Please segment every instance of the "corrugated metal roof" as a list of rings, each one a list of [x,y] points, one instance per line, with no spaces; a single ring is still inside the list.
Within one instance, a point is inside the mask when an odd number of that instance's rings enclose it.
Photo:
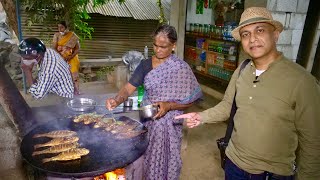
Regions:
[[[97,13],[108,16],[125,17],[133,17],[134,19],[141,20],[158,20],[160,14],[160,10],[157,4],[157,0],[127,0],[123,3],[121,4],[116,0],[114,0],[100,6],[94,7],[92,2],[88,4],[87,9],[88,13]],[[168,20],[170,19],[170,8],[171,0],[162,0],[162,4],[165,18]]]

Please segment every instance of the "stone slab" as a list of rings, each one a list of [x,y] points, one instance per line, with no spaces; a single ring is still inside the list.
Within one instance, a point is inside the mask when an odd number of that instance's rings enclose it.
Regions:
[[[277,0],[276,3],[275,9],[272,9],[272,11],[290,12],[296,12],[297,10],[297,8],[298,0]]]
[[[293,30],[292,33],[292,39],[291,44],[294,45],[299,45],[300,43],[303,31],[304,30]]]
[[[278,40],[278,44],[291,44],[292,38],[292,30],[284,30],[283,33],[282,31]]]
[[[303,30],[305,22],[306,16],[306,14],[302,14],[292,13],[291,16],[289,27],[291,29],[299,30]]]
[[[307,13],[310,0],[298,0],[297,8],[297,12],[300,13]]]

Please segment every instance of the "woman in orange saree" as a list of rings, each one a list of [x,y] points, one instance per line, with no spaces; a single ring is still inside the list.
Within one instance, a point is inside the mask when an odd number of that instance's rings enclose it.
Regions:
[[[73,32],[68,30],[67,26],[65,21],[61,21],[58,25],[58,31],[60,32],[55,33],[53,39],[53,47],[70,65],[70,70],[72,75],[74,86],[74,92],[75,96],[80,94],[79,89],[79,74],[80,62],[78,57],[78,53],[80,48],[79,39],[77,35]]]

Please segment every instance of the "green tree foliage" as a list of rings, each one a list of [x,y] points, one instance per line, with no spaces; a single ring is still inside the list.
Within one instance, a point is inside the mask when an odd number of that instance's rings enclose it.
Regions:
[[[40,23],[45,26],[53,22],[64,20],[68,22],[69,28],[76,32],[80,39],[82,40],[87,38],[91,39],[91,34],[94,30],[93,27],[88,26],[87,19],[91,19],[86,9],[87,5],[92,2],[94,8],[95,7],[105,4],[112,0],[21,0],[23,10],[27,13],[27,23],[29,26],[35,23]],[[164,18],[163,10],[161,0],[158,0],[158,5],[160,9],[159,23],[164,23],[165,19]],[[122,3],[126,0],[116,0]]]
[[[21,0],[23,10],[28,14],[27,24],[30,26],[34,23],[40,23],[44,25],[44,26],[53,22],[54,21],[59,21],[64,20],[68,22],[70,29],[74,30],[80,38],[82,40],[87,38],[91,39],[91,34],[94,29],[88,26],[87,19],[91,19],[86,9],[87,6],[90,2],[93,3],[93,7],[98,7],[96,6],[102,5],[109,2],[111,0]],[[121,3],[126,0],[117,0]]]

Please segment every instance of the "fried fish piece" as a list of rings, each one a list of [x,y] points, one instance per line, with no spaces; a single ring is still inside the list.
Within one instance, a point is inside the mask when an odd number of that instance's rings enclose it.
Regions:
[[[36,144],[34,147],[34,149],[37,149],[43,147],[51,146],[55,146],[61,144],[66,144],[71,143],[78,142],[79,138],[80,137],[74,136],[69,136],[71,137],[67,137],[55,138],[53,139],[48,142],[41,144]]]
[[[142,130],[138,131],[130,131],[123,133],[116,134],[115,138],[118,139],[129,139],[137,136],[146,132],[148,130]]]
[[[131,131],[137,127],[139,125],[135,124],[126,124],[122,125],[114,126],[112,130],[110,131],[112,134],[119,133],[124,133],[130,131]]]
[[[77,123],[83,122],[85,124],[89,124],[94,122],[102,117],[102,115],[98,115],[95,113],[90,113],[86,114],[82,114],[76,117],[75,117],[73,121]]]
[[[100,121],[97,122],[96,121],[93,127],[96,128],[104,128],[108,126],[108,124],[104,122]]]
[[[88,149],[84,148],[75,148],[73,149],[72,149],[65,151],[61,153],[56,156],[50,158],[46,158],[41,161],[44,163],[46,163],[52,161],[66,161],[80,159],[81,157],[82,156],[87,155],[90,151]]]
[[[75,143],[63,144],[61,144],[54,146],[48,148],[40,151],[34,151],[32,155],[33,156],[43,154],[47,154],[60,153],[68,150],[71,149],[79,147],[79,145],[76,141]]]
[[[75,136],[77,133],[75,131],[65,130],[55,130],[57,131],[52,131],[48,133],[38,134],[34,135],[33,138],[45,137],[54,138],[66,137]]]
[[[87,125],[92,123],[99,122],[102,116],[98,116],[97,115],[93,116],[90,116],[86,118],[83,122],[83,123]]]
[[[121,126],[125,125],[125,123],[121,121],[118,121],[110,123],[108,127],[105,128],[106,131],[110,132],[119,126]]]

